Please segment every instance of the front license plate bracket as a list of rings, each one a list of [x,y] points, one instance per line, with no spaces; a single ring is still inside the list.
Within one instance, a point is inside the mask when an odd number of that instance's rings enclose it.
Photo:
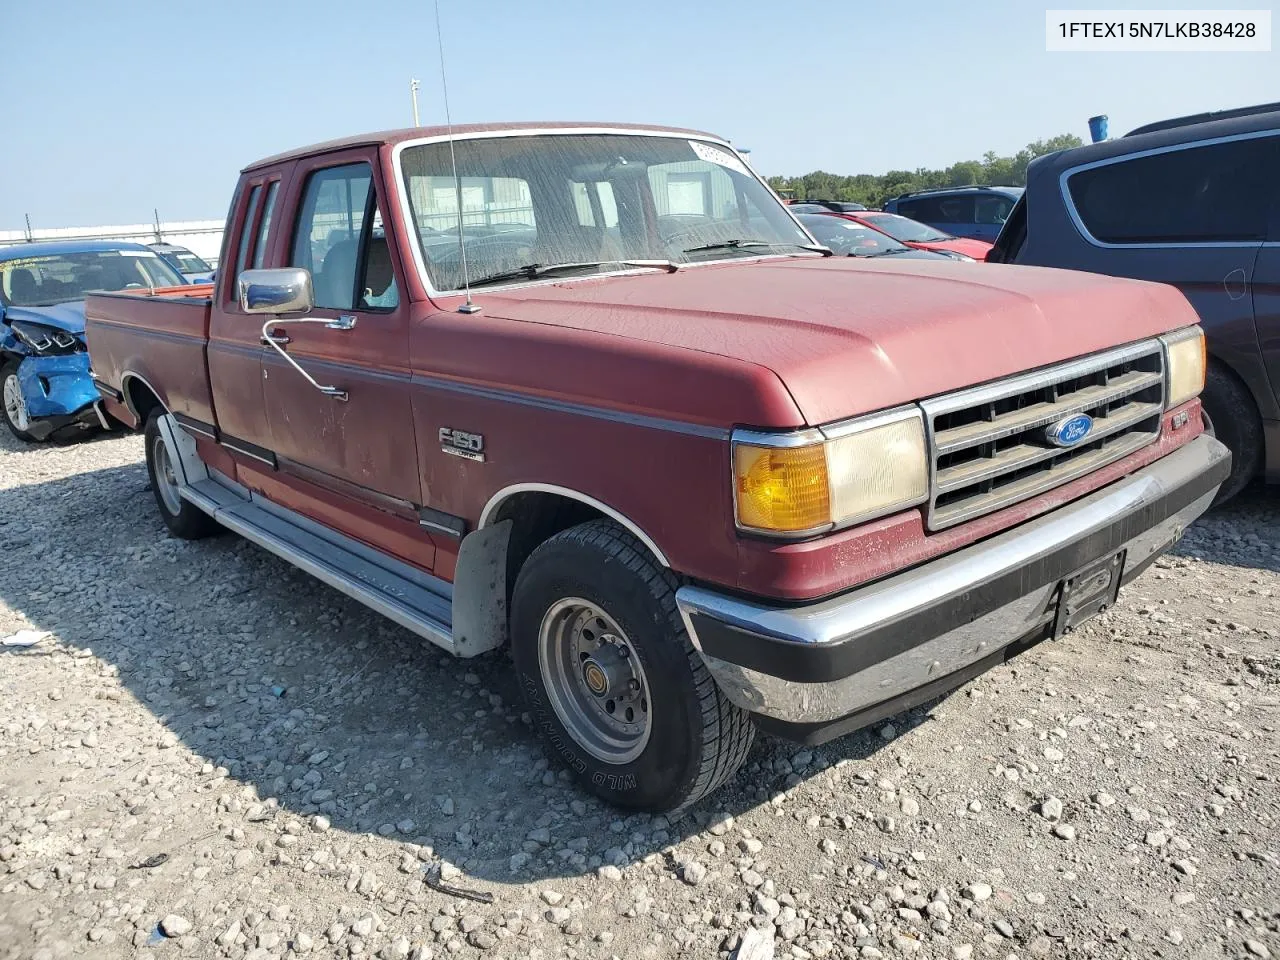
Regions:
[[[1059,589],[1057,609],[1055,614],[1053,635],[1055,640],[1083,621],[1105,610],[1116,602],[1121,583],[1126,554],[1126,550],[1119,553],[1102,558],[1082,568],[1062,581]]]

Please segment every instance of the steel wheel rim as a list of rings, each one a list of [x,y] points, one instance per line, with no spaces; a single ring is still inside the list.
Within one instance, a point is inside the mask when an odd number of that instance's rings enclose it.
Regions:
[[[171,515],[176,516],[181,510],[181,499],[178,489],[178,483],[168,454],[167,447],[162,437],[157,436],[153,443],[153,458],[156,487],[165,508]]]
[[[566,730],[577,744],[597,759],[619,766],[637,759],[647,745],[652,727],[650,693],[641,660],[624,632],[601,607],[580,597],[560,599],[544,614],[539,633],[539,664],[549,701]]]
[[[4,379],[3,396],[6,415],[17,430],[25,432],[30,428],[30,420],[18,378],[16,374],[11,374]]]

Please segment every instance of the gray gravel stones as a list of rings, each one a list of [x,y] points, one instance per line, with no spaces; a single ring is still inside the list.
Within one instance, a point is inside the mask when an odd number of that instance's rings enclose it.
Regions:
[[[167,937],[173,938],[180,937],[191,931],[192,925],[189,920],[180,915],[174,914],[168,914],[160,921],[159,926],[162,933]]]
[[[167,537],[154,514],[135,437],[29,450],[0,437],[0,635],[33,628],[54,634],[40,646],[0,657],[0,960],[134,959],[159,929],[171,952],[236,960],[286,960],[289,956],[436,960],[477,958],[718,958],[756,942],[778,960],[874,958],[1142,958],[1160,949],[1171,954],[1261,958],[1277,953],[1276,858],[1264,826],[1280,822],[1275,703],[1280,673],[1280,501],[1252,494],[1189,530],[1177,554],[1157,561],[1105,616],[1000,666],[946,699],[894,718],[887,738],[877,728],[811,749],[760,738],[742,773],[705,805],[669,818],[615,811],[576,790],[536,746],[505,654],[458,662],[233,536],[186,544]],[[445,884],[495,895],[490,905],[431,889],[423,880],[438,868]],[[132,869],[161,851],[167,862]]]
[[[1042,817],[1047,821],[1055,822],[1061,819],[1063,811],[1063,804],[1061,800],[1053,796],[1048,796],[1040,803],[1040,812]]]

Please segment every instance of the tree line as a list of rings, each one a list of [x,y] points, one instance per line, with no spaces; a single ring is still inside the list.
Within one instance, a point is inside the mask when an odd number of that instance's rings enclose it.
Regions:
[[[984,185],[1025,185],[1027,167],[1033,159],[1045,154],[1082,145],[1081,138],[1073,134],[1063,134],[1032,142],[1012,156],[999,156],[993,151],[986,152],[980,160],[959,161],[944,169],[893,170],[881,175],[867,174],[841,175],[818,171],[796,177],[774,176],[767,178],[770,185],[785,196],[792,195],[798,199],[816,199],[854,201],[872,208],[879,208],[885,200],[908,192],[951,186]]]

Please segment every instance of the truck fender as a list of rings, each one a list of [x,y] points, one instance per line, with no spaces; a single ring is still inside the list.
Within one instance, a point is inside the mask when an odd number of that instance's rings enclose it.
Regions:
[[[198,455],[194,438],[179,426],[172,415],[166,413],[158,419],[158,430],[165,444],[171,465],[177,474],[180,487],[188,487],[208,478],[207,467]]]
[[[511,520],[504,520],[469,533],[461,542],[455,572],[452,602],[452,626],[455,654],[462,657],[470,657],[504,646],[508,636],[506,581],[506,558],[508,542],[513,524]]]

